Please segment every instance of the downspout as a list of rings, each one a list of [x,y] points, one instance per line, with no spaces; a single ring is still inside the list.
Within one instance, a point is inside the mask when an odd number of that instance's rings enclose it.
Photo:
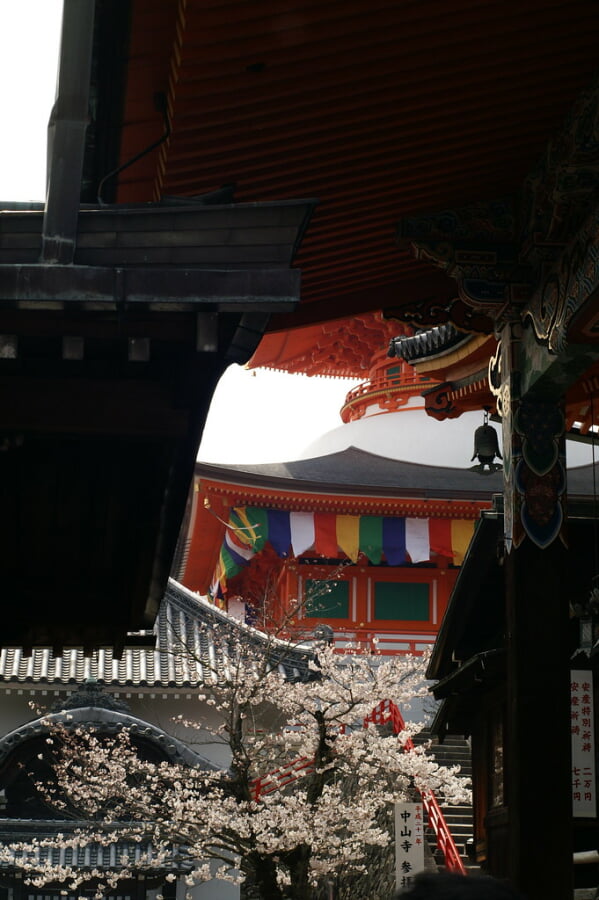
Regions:
[[[64,0],[60,55],[55,102],[49,119],[48,135],[46,199],[42,231],[41,263],[73,264],[75,254],[86,132],[89,122],[89,100],[95,0]]]

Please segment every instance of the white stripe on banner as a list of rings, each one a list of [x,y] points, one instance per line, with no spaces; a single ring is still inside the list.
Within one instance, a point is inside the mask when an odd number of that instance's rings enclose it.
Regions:
[[[414,563],[429,561],[430,555],[429,520],[417,518],[406,518],[406,548],[413,564]]]
[[[292,512],[290,514],[290,523],[291,541],[293,553],[296,557],[311,547],[314,543],[315,537],[314,514],[311,512]]]
[[[235,536],[234,532],[229,528],[227,528],[225,534],[225,544],[231,551],[249,561],[255,555],[255,551],[253,547],[242,544]]]

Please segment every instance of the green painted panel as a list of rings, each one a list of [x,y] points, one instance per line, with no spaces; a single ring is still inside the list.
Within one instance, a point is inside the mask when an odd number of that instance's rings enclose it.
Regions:
[[[429,598],[429,583],[409,583],[375,582],[375,604],[374,619],[379,620],[428,621],[430,617]]]
[[[306,603],[305,608],[305,617],[310,618],[326,619],[333,618],[341,618],[345,619],[349,617],[349,582],[342,581],[307,580],[305,588]]]

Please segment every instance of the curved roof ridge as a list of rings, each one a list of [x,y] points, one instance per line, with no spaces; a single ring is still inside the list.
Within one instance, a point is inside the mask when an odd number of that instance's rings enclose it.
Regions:
[[[51,733],[53,726],[61,726],[70,731],[82,725],[107,733],[112,733],[125,729],[134,735],[140,735],[159,745],[166,755],[173,761],[214,770],[218,768],[215,764],[193,750],[180,740],[166,732],[158,726],[130,714],[98,707],[80,707],[80,708],[45,714],[13,730],[0,738],[0,761],[2,761],[20,745],[36,737]]]
[[[408,499],[415,497],[490,500],[491,496],[503,489],[501,473],[482,476],[470,470],[466,459],[464,467],[443,466],[401,460],[371,452],[353,445],[331,453],[282,463],[237,464],[232,465],[196,463],[196,475],[201,478],[249,487],[306,493],[394,498],[404,497]]]
[[[71,690],[90,678],[107,689],[118,690],[131,686],[151,688],[193,688],[214,684],[225,664],[226,649],[216,637],[211,626],[218,624],[225,628],[231,643],[236,636],[245,635],[251,642],[272,648],[282,672],[287,678],[306,679],[310,677],[308,662],[310,651],[289,645],[250,626],[229,615],[173,579],[169,579],[154,627],[156,647],[134,645],[125,647],[121,659],[115,660],[112,647],[100,648],[87,658],[82,648],[68,648],[56,657],[49,648],[35,647],[27,658],[20,648],[5,648],[0,655],[0,685],[44,684]]]

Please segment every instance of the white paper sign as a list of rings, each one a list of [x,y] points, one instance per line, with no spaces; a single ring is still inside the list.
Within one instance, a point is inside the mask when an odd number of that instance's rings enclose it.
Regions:
[[[594,744],[594,731],[593,686],[592,672],[585,670],[571,670],[571,731],[572,753],[572,804],[573,816],[595,818],[597,814],[596,791],[596,774]]]
[[[424,869],[424,811],[422,803],[396,803],[395,808],[395,835],[396,857],[396,885],[397,889],[406,887],[411,884],[413,876]]]

